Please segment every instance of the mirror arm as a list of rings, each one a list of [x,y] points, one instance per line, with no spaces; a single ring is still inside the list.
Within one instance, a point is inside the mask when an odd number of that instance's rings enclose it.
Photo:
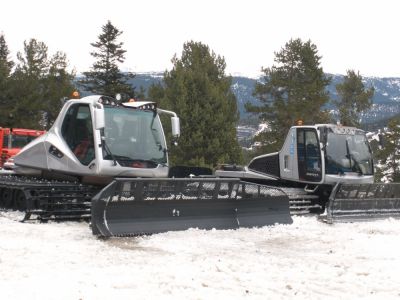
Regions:
[[[160,114],[165,114],[170,115],[174,117],[177,117],[177,114],[175,112],[162,109],[158,108],[157,109],[157,113]]]
[[[177,145],[177,139],[180,135],[180,123],[179,118],[175,112],[157,108],[157,113],[160,114],[166,114],[171,116],[171,121],[173,137],[173,142],[172,140],[173,145]]]

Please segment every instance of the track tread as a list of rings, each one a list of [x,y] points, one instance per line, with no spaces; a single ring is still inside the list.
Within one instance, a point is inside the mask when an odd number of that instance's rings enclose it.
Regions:
[[[20,192],[24,193],[26,201],[24,222],[34,217],[41,221],[54,220],[90,219],[91,199],[99,189],[98,187],[82,184],[78,182],[69,182],[53,181],[13,175],[7,175],[5,176],[0,176],[0,190],[11,189],[14,203],[11,207],[6,207],[4,201],[0,201],[3,208],[16,208],[16,200],[14,196],[18,194],[21,198]]]

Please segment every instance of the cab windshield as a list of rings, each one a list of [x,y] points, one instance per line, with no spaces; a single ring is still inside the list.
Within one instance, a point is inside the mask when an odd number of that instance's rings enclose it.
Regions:
[[[327,137],[326,154],[326,174],[342,174],[348,172],[355,172],[364,175],[373,175],[373,167],[372,154],[366,137],[363,131],[356,130],[354,134],[341,134],[335,133],[331,130],[330,130]]]
[[[151,166],[155,167],[159,164],[167,163],[166,148],[166,144],[160,120],[158,116],[155,112],[122,107],[110,107],[104,106],[105,116],[105,129],[104,134],[106,146],[103,149],[103,157],[107,160],[116,160],[122,165],[135,167],[142,162],[146,162],[145,166],[149,167]]]

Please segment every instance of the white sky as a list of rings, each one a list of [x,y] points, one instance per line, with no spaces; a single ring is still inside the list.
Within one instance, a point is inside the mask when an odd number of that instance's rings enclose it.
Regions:
[[[260,68],[272,66],[275,51],[279,51],[290,38],[310,39],[317,47],[322,58],[322,66],[325,72],[343,74],[349,69],[356,69],[364,76],[400,77],[400,1],[396,0],[273,0],[250,0],[246,1],[230,0],[108,0],[70,0],[66,1],[34,0],[6,0],[1,4],[0,19],[0,32],[4,33],[8,45],[13,57],[22,50],[24,41],[34,37],[48,45],[50,55],[59,50],[67,54],[71,67],[75,67],[78,73],[89,70],[93,62],[90,52],[93,48],[89,44],[96,41],[102,26],[109,20],[120,30],[124,32],[120,37],[126,51],[126,61],[121,65],[121,69],[137,72],[146,71],[162,71],[171,69],[171,59],[176,52],[180,56],[184,42],[191,40],[199,41],[207,45],[218,54],[224,56],[227,64],[226,72],[233,75],[238,74],[253,76],[261,75]]]

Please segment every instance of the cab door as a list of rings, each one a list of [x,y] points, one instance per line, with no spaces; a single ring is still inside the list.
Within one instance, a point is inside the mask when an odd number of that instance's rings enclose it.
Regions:
[[[95,158],[93,131],[93,127],[90,108],[88,104],[73,104],[68,110],[61,129],[62,136],[69,148],[82,166],[88,166]]]
[[[322,170],[322,163],[320,145],[318,135],[316,129],[312,128],[297,128],[297,147],[298,169],[299,179],[300,181],[316,183],[321,182],[323,177]]]

